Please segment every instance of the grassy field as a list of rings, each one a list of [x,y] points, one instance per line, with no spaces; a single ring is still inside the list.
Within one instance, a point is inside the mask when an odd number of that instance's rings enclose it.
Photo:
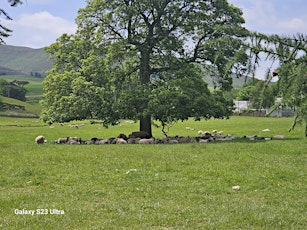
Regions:
[[[307,202],[306,198],[307,184],[306,172],[307,158],[307,140],[304,136],[303,127],[299,127],[293,132],[287,133],[293,118],[275,118],[233,117],[228,120],[214,120],[195,122],[191,120],[176,124],[170,131],[169,135],[197,135],[197,130],[223,130],[225,134],[232,134],[237,137],[252,135],[269,136],[279,134],[285,135],[286,140],[262,141],[241,141],[168,145],[55,145],[50,142],[60,137],[77,136],[87,139],[94,137],[114,137],[121,133],[128,134],[138,129],[138,123],[133,124],[123,121],[121,126],[111,127],[107,130],[98,124],[92,125],[87,121],[79,129],[71,128],[68,123],[63,126],[56,124],[51,128],[35,119],[0,118],[0,158],[1,162],[0,175],[0,228],[7,229],[306,229],[307,217]],[[48,140],[47,144],[41,145],[34,144],[34,137],[43,134]],[[34,215],[28,214],[15,214],[24,209],[35,211]],[[154,137],[162,137],[161,130],[154,128],[153,133]],[[232,190],[233,185],[241,185],[241,191]],[[266,128],[270,128],[269,134],[261,131]],[[186,130],[185,127],[193,127],[194,131]],[[69,124],[80,124],[84,122],[73,122]]]
[[[2,115],[11,116],[32,116],[39,116],[41,109],[38,103],[33,104],[33,105],[29,103],[21,101],[11,98],[0,96],[0,100],[4,103],[16,105],[25,107],[24,108],[24,110],[0,110],[0,114]]]
[[[17,110],[2,110],[0,111],[0,115],[11,116],[36,116],[40,114],[41,108],[39,102],[42,98],[43,91],[42,84],[43,78],[36,78],[32,76],[26,75],[2,75],[4,76],[0,76],[0,79],[3,79],[9,82],[16,80],[28,81],[30,83],[24,86],[24,88],[28,90],[27,94],[26,95],[26,102],[21,101],[10,98],[0,96],[0,101],[4,102],[4,103],[16,105],[20,105],[25,107],[25,111]]]
[[[30,83],[26,85],[23,87],[28,90],[27,97],[40,96],[42,96],[43,92],[42,84],[43,78],[36,78],[32,76],[26,75],[2,75],[4,76],[0,76],[0,79],[3,79],[9,82],[16,80],[28,81]]]

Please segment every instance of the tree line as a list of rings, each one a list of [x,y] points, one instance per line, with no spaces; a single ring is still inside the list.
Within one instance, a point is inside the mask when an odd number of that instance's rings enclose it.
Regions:
[[[26,96],[27,90],[23,86],[30,83],[27,81],[19,81],[15,80],[11,82],[9,82],[3,79],[0,79],[0,95],[5,97],[12,98],[23,101],[26,101]]]

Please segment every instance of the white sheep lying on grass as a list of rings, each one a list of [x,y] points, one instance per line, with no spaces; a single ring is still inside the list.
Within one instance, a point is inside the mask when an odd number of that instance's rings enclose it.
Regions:
[[[125,139],[121,138],[116,138],[116,144],[127,144],[127,141]]]
[[[272,137],[273,141],[274,139],[277,140],[283,140],[285,138],[284,135],[276,135]]]
[[[244,136],[243,138],[250,140],[257,140],[257,135],[252,135],[254,136]]]
[[[140,139],[139,142],[139,144],[154,144],[155,143],[155,139],[153,138],[148,138],[150,139],[143,138],[145,139]]]
[[[40,144],[46,143],[47,141],[45,137],[41,135],[39,137],[38,135],[35,139],[35,143]]]

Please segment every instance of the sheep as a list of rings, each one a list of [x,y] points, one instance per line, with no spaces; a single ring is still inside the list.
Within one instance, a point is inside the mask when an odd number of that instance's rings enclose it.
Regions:
[[[171,141],[170,139],[169,144],[178,144],[180,142],[178,140],[174,139],[172,140]]]
[[[261,131],[265,132],[269,132],[271,130],[267,128],[268,129],[264,129]]]
[[[58,144],[66,144],[67,140],[67,138],[58,138],[55,143]]]
[[[139,144],[139,141],[142,139],[140,138],[128,138],[127,143],[130,144]]]
[[[74,137],[67,137],[65,138],[59,138],[54,142],[57,144],[79,144],[83,143],[81,139],[82,138]],[[88,144],[87,142],[86,144]]]
[[[116,138],[109,138],[107,142],[107,144],[116,144]]]
[[[163,143],[168,144],[178,144],[179,142],[180,137],[176,136],[174,137],[166,137],[163,141]]]
[[[224,136],[220,134],[215,134],[217,135],[214,135],[215,140],[220,140],[224,139]]]
[[[206,133],[204,131],[200,130],[196,133],[198,133],[198,135],[204,135]]]
[[[225,136],[220,140],[225,141],[230,141],[235,139],[235,137],[231,135],[227,134],[229,135]]]
[[[81,138],[75,137],[67,137],[66,145],[67,144],[81,144],[82,140],[81,142]]]
[[[85,142],[85,144],[96,144],[97,142],[97,145],[100,139],[96,137],[94,137],[92,138],[88,141]]]
[[[252,135],[254,136],[244,136],[245,139],[252,140],[257,140],[257,135]]]
[[[189,143],[196,142],[195,138],[188,136],[186,137],[179,137],[178,140],[179,143]]]
[[[128,137],[124,134],[119,134],[117,138],[121,138],[127,141],[128,139]]]
[[[156,141],[153,143],[158,144],[164,144],[164,139],[159,138],[154,140]]]
[[[180,142],[178,140],[174,139],[170,139],[166,142],[169,144],[177,144]]]
[[[121,138],[116,138],[116,144],[127,144],[127,141],[125,139]]]
[[[99,144],[101,145],[102,144],[108,144],[109,140],[107,139],[99,139],[94,143]]]
[[[209,139],[199,139],[198,142],[201,143],[208,143],[209,141]]]
[[[272,139],[279,140],[281,140],[285,138],[284,135],[275,135],[277,136],[273,136]]]
[[[234,186],[232,186],[232,190],[237,190],[238,191],[242,188],[238,185]]]
[[[150,139],[145,138],[144,139],[140,139],[139,142],[139,144],[151,144],[155,143],[155,142],[154,138],[148,138]]]
[[[46,138],[44,136],[40,135],[35,138],[35,143],[38,144],[42,144],[47,142]]]

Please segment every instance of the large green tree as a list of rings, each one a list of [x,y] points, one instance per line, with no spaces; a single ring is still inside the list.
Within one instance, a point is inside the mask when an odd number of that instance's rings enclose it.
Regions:
[[[10,34],[12,31],[12,30],[3,25],[0,19],[0,44],[4,43],[3,37],[4,38],[10,36]],[[12,19],[4,9],[0,8],[0,16],[3,15],[5,19],[9,20],[13,20]],[[8,1],[12,7],[22,3],[22,1],[20,0],[8,0]]]
[[[89,0],[86,7],[80,10],[77,20],[78,32],[72,36],[63,35],[54,44],[47,48],[54,60],[54,68],[48,73],[44,83],[45,94],[42,102],[43,108],[42,116],[45,121],[63,121],[86,118],[90,116],[103,119],[105,124],[113,124],[120,118],[140,119],[140,130],[151,134],[151,118],[157,119],[163,124],[192,117],[197,119],[228,116],[231,109],[230,103],[225,100],[220,92],[211,93],[202,79],[203,70],[214,76],[219,88],[228,89],[232,83],[230,75],[233,71],[240,72],[245,71],[246,57],[243,40],[247,32],[242,26],[244,22],[241,10],[231,5],[225,0],[198,1],[194,0],[138,0],[120,0],[116,1],[104,0]]]

